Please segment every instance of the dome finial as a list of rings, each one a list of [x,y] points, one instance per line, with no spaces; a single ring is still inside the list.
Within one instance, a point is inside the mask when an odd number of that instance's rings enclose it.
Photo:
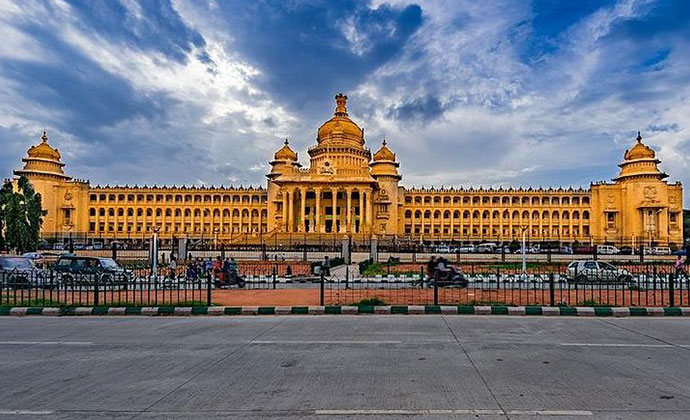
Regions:
[[[642,140],[641,132],[639,131],[638,131],[636,139],[639,142],[643,141]]]
[[[47,132],[44,130],[41,137],[42,142],[47,143],[48,139]]]
[[[336,102],[335,115],[338,116],[347,116],[347,110],[346,106],[347,100],[347,96],[342,94],[343,93],[338,93],[335,97]]]
[[[385,138],[384,138],[382,142],[382,145],[385,146],[387,145],[387,142]]]
[[[290,144],[289,143],[289,142],[288,138],[285,138],[284,143],[286,145]]]

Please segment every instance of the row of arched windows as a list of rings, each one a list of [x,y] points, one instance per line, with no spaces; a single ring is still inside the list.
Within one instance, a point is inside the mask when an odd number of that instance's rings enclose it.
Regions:
[[[483,211],[477,210],[472,211],[468,210],[461,211],[459,210],[452,211],[448,210],[443,211],[439,210],[419,210],[413,211],[409,209],[405,211],[405,219],[422,219],[471,219],[496,220],[500,219],[507,220],[516,220],[520,219],[525,220],[529,219],[536,220],[542,219],[543,220],[571,220],[579,220],[581,216],[583,220],[589,220],[589,211],[585,210],[581,213],[576,210],[571,212],[567,210],[560,211],[556,210],[550,211],[546,210],[540,211],[536,210],[530,211],[525,210],[521,212],[516,210],[512,211],[506,210],[502,212],[495,210],[491,213],[488,209]]]
[[[226,218],[233,217],[260,217],[267,218],[267,210],[247,209],[221,209],[191,209],[187,208],[183,209],[177,208],[173,209],[169,208],[161,209],[163,208],[145,208],[147,209],[139,208],[136,209],[132,208],[123,209],[125,208],[101,208],[97,209],[92,207],[88,210],[91,217],[108,215],[112,217],[116,216],[121,217],[127,216],[132,217],[136,214],[137,218],[145,216],[150,217],[154,216],[159,217],[163,216],[168,217],[199,217],[211,217],[218,218],[222,216]]]
[[[112,203],[137,202],[155,203],[155,202],[178,203],[232,203],[259,204],[267,202],[267,194],[122,194],[90,193],[90,202],[108,202]]]
[[[405,197],[405,204],[417,204],[456,205],[461,204],[484,205],[513,205],[517,206],[538,205],[568,206],[589,205],[591,199],[587,196],[575,196],[571,197],[567,196],[531,196],[462,196],[433,196],[409,195]]]

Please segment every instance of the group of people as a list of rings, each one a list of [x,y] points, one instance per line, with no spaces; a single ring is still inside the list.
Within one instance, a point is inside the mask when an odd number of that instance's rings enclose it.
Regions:
[[[228,279],[236,278],[238,275],[238,267],[234,258],[230,257],[222,258],[221,256],[217,256],[215,260],[211,258],[204,259],[200,258],[192,259],[187,263],[186,274],[187,279],[196,279],[200,277],[204,277],[211,275],[217,279],[224,281]]]

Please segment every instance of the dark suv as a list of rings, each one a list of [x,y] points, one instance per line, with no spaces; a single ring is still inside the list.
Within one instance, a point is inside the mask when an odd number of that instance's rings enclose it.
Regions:
[[[83,286],[93,285],[97,279],[101,286],[119,285],[127,285],[131,278],[131,273],[123,268],[110,258],[88,257],[69,255],[62,255],[57,261],[53,268],[58,275],[62,283],[67,286]]]

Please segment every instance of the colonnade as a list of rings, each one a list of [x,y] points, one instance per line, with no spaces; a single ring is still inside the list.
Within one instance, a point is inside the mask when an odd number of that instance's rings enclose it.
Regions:
[[[360,233],[369,231],[373,220],[372,187],[350,187],[288,186],[282,188],[282,222],[283,232],[296,233]]]

